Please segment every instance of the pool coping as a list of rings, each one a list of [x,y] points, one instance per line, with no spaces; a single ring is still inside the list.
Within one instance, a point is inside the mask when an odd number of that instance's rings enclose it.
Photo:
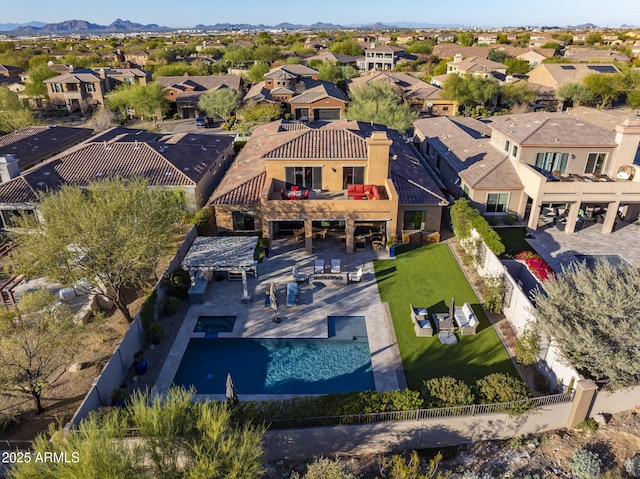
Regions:
[[[300,310],[293,308],[282,308],[288,316],[284,318],[285,322],[284,334],[276,339],[319,339],[328,337],[327,316],[364,316],[365,320],[375,387],[377,391],[398,390],[400,386],[399,376],[404,377],[403,371],[398,371],[397,358],[393,351],[398,345],[389,330],[389,319],[380,299],[372,262],[363,265],[366,272],[364,281],[339,288],[324,288],[312,295],[312,301]],[[207,301],[199,305],[191,305],[168,353],[155,385],[155,390],[163,396],[172,385],[199,316],[210,315],[235,315],[237,319],[232,333],[219,333],[219,338],[240,338],[273,339],[274,335],[268,335],[272,329],[266,328],[258,329],[251,323],[266,321],[260,297],[249,305],[228,299],[227,306],[231,305],[232,309],[226,309],[216,300],[221,293],[217,292],[209,296]],[[254,283],[254,290],[260,292],[271,282],[286,283],[290,270],[290,261],[284,261],[284,266],[272,260],[259,265],[259,278],[250,278]],[[259,394],[243,395],[240,390],[239,399],[259,401],[277,399],[286,399],[315,394]],[[225,400],[225,396],[221,394],[195,394],[195,400]],[[318,329],[318,318],[324,318],[324,329]],[[232,289],[239,284],[227,284],[221,285]],[[234,296],[235,292],[221,297],[229,299]],[[313,256],[305,258],[313,264]],[[309,319],[312,327],[303,320]],[[307,313],[312,318],[306,318]]]

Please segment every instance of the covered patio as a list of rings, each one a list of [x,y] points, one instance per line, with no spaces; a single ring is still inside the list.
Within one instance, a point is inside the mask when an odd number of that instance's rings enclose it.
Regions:
[[[258,236],[219,236],[217,237],[197,237],[182,262],[183,269],[189,272],[191,279],[191,287],[189,291],[190,302],[198,304],[202,303],[204,294],[215,272],[226,272],[229,279],[241,279],[243,286],[242,302],[250,302],[251,297],[248,291],[247,273],[250,272],[257,277],[257,262],[254,258],[255,251],[258,243]]]

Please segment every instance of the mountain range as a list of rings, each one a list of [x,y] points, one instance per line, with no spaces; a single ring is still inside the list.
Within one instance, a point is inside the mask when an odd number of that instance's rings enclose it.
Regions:
[[[145,25],[124,20],[118,19],[107,26],[96,24],[83,20],[69,20],[57,23],[30,22],[27,24],[16,26],[13,28],[5,28],[16,24],[0,24],[0,30],[16,34],[35,34],[58,33],[81,33],[85,32],[94,33],[154,31],[166,31],[171,29],[167,27],[162,27],[156,24],[151,24]]]
[[[126,20],[118,19],[107,26],[96,24],[83,20],[69,20],[57,23],[46,23],[34,21],[25,24],[9,23],[0,24],[0,31],[13,34],[25,34],[72,33],[105,33],[155,31],[169,31],[177,29],[153,24],[144,25]],[[220,23],[212,25],[197,24],[193,29],[198,30],[265,30],[269,29],[288,30],[337,30],[351,28],[356,28],[378,30],[427,28],[432,29],[453,29],[464,28],[464,25],[456,24],[435,24],[420,22],[396,22],[392,24],[383,24],[379,22],[374,24],[357,24],[341,25],[319,22],[310,25],[296,24],[285,22],[272,26],[264,25]],[[598,28],[595,24],[588,23],[567,28],[576,29]]]

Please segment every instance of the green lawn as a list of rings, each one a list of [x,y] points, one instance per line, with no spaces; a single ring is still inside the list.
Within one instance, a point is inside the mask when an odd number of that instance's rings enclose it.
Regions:
[[[396,247],[396,259],[374,261],[375,268],[381,299],[389,304],[399,348],[409,388],[420,391],[423,380],[435,377],[450,376],[463,380],[473,385],[475,380],[495,372],[505,372],[517,377],[517,373],[508,355],[496,333],[490,325],[475,295],[447,244],[414,246],[408,245]],[[441,345],[436,334],[432,337],[416,337],[412,324],[409,305],[428,308],[429,312],[447,312],[452,296],[459,307],[467,301],[471,304],[480,321],[477,335],[460,337],[457,345]]]
[[[505,251],[501,257],[502,258],[511,258],[521,251],[534,251],[533,249],[525,239],[525,236],[527,232],[526,228],[522,227],[510,227],[506,228],[495,228],[495,230],[501,238],[501,240],[505,247]]]

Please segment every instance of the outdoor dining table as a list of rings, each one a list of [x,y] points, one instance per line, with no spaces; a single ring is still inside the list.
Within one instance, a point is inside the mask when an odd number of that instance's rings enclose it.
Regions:
[[[446,332],[455,333],[455,326],[453,322],[453,317],[448,313],[433,313],[432,317],[433,317],[434,322],[438,332]]]

